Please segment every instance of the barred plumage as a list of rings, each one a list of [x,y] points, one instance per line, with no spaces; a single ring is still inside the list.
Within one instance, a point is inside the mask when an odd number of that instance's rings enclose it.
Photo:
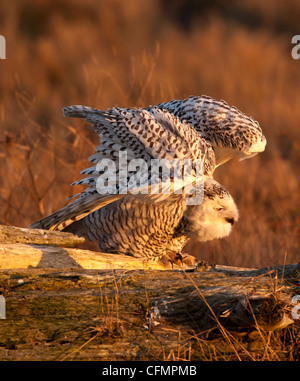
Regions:
[[[84,106],[67,106],[63,110],[65,116],[83,118],[92,124],[91,128],[99,135],[101,144],[96,147],[96,153],[89,158],[93,166],[82,171],[87,177],[74,183],[88,185],[87,189],[81,193],[80,197],[55,213],[31,225],[36,228],[71,231],[92,240],[98,240],[101,251],[127,254],[151,259],[167,257],[169,252],[181,252],[184,245],[192,236],[201,241],[224,237],[229,234],[232,225],[238,218],[237,208],[228,191],[221,185],[212,179],[213,172],[217,166],[236,156],[242,159],[251,157],[265,149],[266,140],[258,123],[224,101],[217,101],[207,96],[197,97],[193,96],[183,100],[175,100],[141,109],[112,108],[106,111]],[[185,191],[181,194],[176,194],[174,177],[175,171],[171,172],[171,181],[175,189],[168,195],[154,195],[149,192],[154,177],[164,188],[165,180],[159,171],[155,172],[149,171],[154,159],[163,159],[170,163],[175,159],[181,162],[189,158],[192,164],[192,174],[189,180],[185,180],[184,187],[195,183],[198,161],[202,160],[204,164],[204,197],[201,205],[188,205],[189,197]],[[116,182],[110,194],[99,194],[98,181],[105,171],[98,163],[111,159],[116,166],[107,173],[110,177],[116,176]],[[129,169],[126,178],[122,177],[122,163],[123,157],[127,166],[133,160],[143,160],[149,168],[144,178],[139,178],[141,170]],[[141,191],[139,195],[133,194],[137,190]],[[124,189],[132,191],[130,196]]]
[[[69,226],[66,230],[86,237],[91,241],[99,241],[99,246],[102,252],[120,253],[150,259],[158,259],[172,252],[179,253],[190,238],[194,237],[201,241],[205,241],[223,237],[229,234],[233,224],[238,218],[238,210],[229,192],[220,184],[211,178],[205,181],[204,201],[200,205],[186,206],[184,197],[175,199],[171,197],[167,201],[155,203],[147,203],[132,196],[128,196],[93,212],[81,220]]]
[[[195,167],[198,159],[204,160],[204,175],[207,177],[211,176],[215,168],[215,159],[213,150],[210,144],[196,132],[196,130],[166,111],[154,107],[150,112],[139,109],[134,110],[117,108],[110,109],[106,112],[84,106],[70,106],[63,109],[64,115],[83,118],[92,123],[92,128],[99,134],[101,143],[106,150],[100,150],[89,159],[93,162],[113,159],[117,166],[117,170],[109,174],[117,177],[115,194],[107,195],[100,194],[99,189],[96,189],[98,179],[101,173],[95,165],[82,173],[88,173],[88,177],[72,184],[84,184],[89,186],[79,198],[60,210],[45,218],[32,224],[31,227],[55,230],[61,230],[70,224],[97,209],[124,196],[123,189],[136,182],[141,175],[141,171],[128,171],[128,177],[119,182],[119,162],[116,156],[120,152],[126,153],[127,166],[131,159],[142,159],[151,168],[151,159],[165,159],[170,162],[175,159],[181,160],[190,159]],[[165,185],[159,174],[148,170],[144,190],[149,193],[143,197],[148,201],[155,200],[162,200],[167,197],[162,194],[154,195],[150,188],[154,181],[160,180],[160,184]],[[134,194],[136,188],[133,186],[128,189]],[[194,174],[196,169],[193,167]]]
[[[183,100],[171,100],[173,101],[158,104],[153,107],[167,110],[174,115],[185,121],[196,129],[199,134],[212,144],[216,158],[216,166],[224,163],[237,155],[241,160],[252,157],[264,150],[266,145],[266,139],[258,122],[254,120],[240,111],[234,106],[230,107],[224,100],[218,101],[208,96],[192,96]],[[146,109],[151,110],[151,105]]]

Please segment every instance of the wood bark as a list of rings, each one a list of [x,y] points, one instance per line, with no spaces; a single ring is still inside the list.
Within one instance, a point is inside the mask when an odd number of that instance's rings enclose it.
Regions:
[[[28,244],[53,245],[69,247],[75,246],[85,241],[84,237],[78,237],[70,233],[61,232],[55,231],[51,231],[39,229],[35,229],[23,228],[11,226],[0,225],[0,243],[3,244],[19,243]]]
[[[56,243],[68,238],[68,245],[75,242],[74,237],[66,236],[62,233],[47,234],[46,245],[36,244],[36,234],[43,236],[43,231],[36,232],[28,231],[21,230],[30,243],[12,243],[13,239],[4,244],[0,238],[0,291],[5,298],[6,306],[6,319],[0,320],[0,360],[14,359],[19,360],[35,359],[52,360],[74,359],[127,360],[247,359],[296,359],[299,354],[299,320],[293,318],[291,312],[294,307],[292,296],[299,294],[300,264],[290,264],[283,266],[258,269],[235,268],[204,263],[190,273],[178,267],[166,269],[157,264],[126,256],[107,254],[74,248],[56,246],[50,238],[54,238]],[[6,236],[11,237],[20,230],[8,227]]]

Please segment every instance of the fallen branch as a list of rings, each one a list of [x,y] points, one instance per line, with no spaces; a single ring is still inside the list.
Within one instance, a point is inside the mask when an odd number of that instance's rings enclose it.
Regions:
[[[66,241],[68,245],[83,241],[67,233],[9,227],[0,229],[0,287],[7,302],[7,324],[1,321],[0,333],[7,348],[14,342],[20,346],[21,357],[23,341],[28,342],[29,351],[32,345],[30,329],[33,320],[41,332],[48,332],[43,343],[44,359],[53,358],[47,352],[50,342],[54,342],[51,351],[57,357],[68,331],[82,333],[83,316],[85,326],[92,327],[99,321],[99,328],[93,328],[98,334],[119,328],[118,339],[112,343],[108,340],[93,352],[83,341],[74,352],[71,339],[70,349],[80,358],[81,352],[90,353],[93,359],[117,359],[106,352],[107,345],[111,345],[111,353],[115,353],[122,345],[131,348],[127,335],[119,334],[125,326],[132,341],[139,337],[139,344],[143,349],[137,353],[161,353],[160,342],[155,339],[159,332],[168,332],[166,337],[162,333],[161,340],[173,350],[174,339],[169,339],[170,332],[181,332],[187,336],[194,331],[199,344],[204,337],[198,335],[211,335],[210,341],[220,337],[226,338],[221,349],[233,353],[236,359],[253,355],[246,349],[240,350],[240,339],[253,341],[261,338],[261,353],[268,353],[268,339],[264,332],[271,332],[292,326],[295,331],[299,330],[299,321],[291,319],[292,299],[299,281],[300,264],[288,264],[268,268],[252,269],[223,266],[200,266],[193,272],[187,272],[177,267],[166,269],[159,264],[128,256],[57,246]],[[21,327],[17,336],[14,328],[17,323]],[[145,334],[153,329],[157,330],[154,336]],[[62,332],[58,340],[54,340],[57,330]],[[0,359],[6,358],[6,352],[2,354],[0,349]],[[86,343],[97,342],[88,338]],[[19,243],[21,239],[28,243]],[[128,352],[128,358],[134,354]],[[15,236],[18,243],[13,243]],[[98,353],[105,353],[104,358]],[[52,317],[51,310],[56,311]]]
[[[12,226],[0,225],[0,243],[3,244],[21,243],[26,244],[49,245],[55,245],[59,246],[72,247],[77,245],[85,241],[84,237],[79,237],[69,233],[55,231],[51,231],[39,229],[21,228]]]

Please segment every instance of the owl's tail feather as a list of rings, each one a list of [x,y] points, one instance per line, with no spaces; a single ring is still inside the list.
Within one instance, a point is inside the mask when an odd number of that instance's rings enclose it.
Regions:
[[[101,196],[97,193],[98,194],[93,194],[88,197],[80,198],[74,201],[57,211],[53,213],[48,216],[37,221],[30,225],[30,228],[35,228],[49,230],[63,230],[69,225],[76,221],[80,220],[90,213],[111,203],[120,198],[124,197],[124,195],[117,194],[115,195],[107,195]]]
[[[69,106],[63,107],[63,115],[66,117],[70,117],[83,118],[92,123],[96,120],[92,117],[95,115],[102,116],[103,112],[101,110],[87,106],[81,105],[73,105]]]

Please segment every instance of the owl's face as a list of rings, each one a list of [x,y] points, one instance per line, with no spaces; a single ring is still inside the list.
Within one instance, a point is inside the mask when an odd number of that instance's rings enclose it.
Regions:
[[[188,207],[184,216],[189,220],[192,236],[196,238],[200,241],[207,241],[228,236],[230,233],[233,225],[238,219],[238,209],[232,197],[226,189],[220,184],[213,180],[208,180],[210,181],[205,183],[204,198],[202,204],[196,206]]]
[[[212,199],[209,198],[204,200],[202,207],[201,231],[199,231],[198,238],[202,241],[206,241],[219,238],[222,238],[229,235],[231,231],[233,225],[238,219],[238,210],[231,196],[229,194],[222,197],[217,196]]]

